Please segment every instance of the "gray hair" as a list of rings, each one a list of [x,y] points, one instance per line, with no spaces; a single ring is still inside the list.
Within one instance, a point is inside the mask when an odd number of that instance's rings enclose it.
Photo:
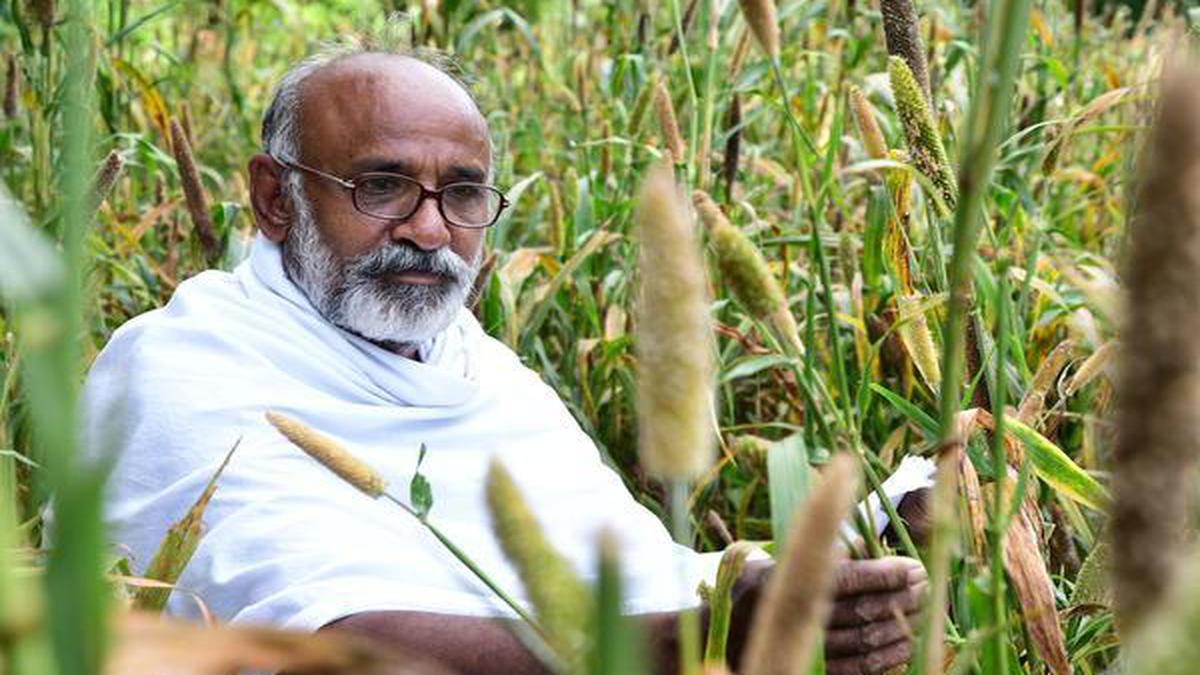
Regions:
[[[343,59],[362,54],[387,54],[411,58],[431,66],[458,83],[479,109],[478,101],[469,80],[456,60],[448,54],[439,50],[422,47],[413,47],[404,32],[411,25],[403,15],[391,15],[381,30],[344,37],[324,44],[316,53],[293,64],[278,81],[271,100],[263,116],[261,130],[263,152],[277,158],[298,160],[300,145],[299,111],[302,101],[301,90],[305,81],[323,68]],[[284,179],[285,189],[295,196],[299,187],[299,176],[290,171]],[[489,134],[489,156],[492,148]]]

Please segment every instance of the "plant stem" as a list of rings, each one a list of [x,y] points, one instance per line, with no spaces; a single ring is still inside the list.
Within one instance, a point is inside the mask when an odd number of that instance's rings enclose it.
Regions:
[[[992,449],[993,471],[995,475],[994,502],[990,531],[989,551],[990,555],[990,587],[994,622],[991,671],[992,675],[1007,675],[1007,663],[1006,652],[1007,644],[1005,594],[1005,575],[1003,559],[1003,542],[1008,523],[1005,510],[1005,484],[1008,467],[1005,446],[1005,410],[1007,390],[1004,372],[1009,332],[1008,309],[1009,301],[1005,270],[1003,265],[997,276],[995,315],[996,324],[995,375],[993,394],[993,416]]]
[[[390,501],[418,520],[452,554],[524,621],[533,628],[538,635],[544,640],[545,636],[541,628],[531,615],[518,603],[493,581],[475,562],[434,525],[426,519],[418,515],[411,507],[388,492],[384,492],[382,496]]]
[[[990,181],[1000,134],[1007,119],[1021,46],[1028,24],[1029,0],[993,0],[989,24],[992,29],[984,47],[984,53],[962,138],[964,143],[959,181],[960,198],[955,211],[953,253],[948,281],[949,303],[944,332],[944,360],[939,413],[939,451],[965,441],[956,437],[956,419],[959,411],[965,347],[964,327],[969,303],[976,242],[987,189]],[[925,633],[918,647],[915,662],[929,670],[939,668],[941,663],[944,620],[941,608],[945,605],[949,572],[949,538],[953,536],[953,501],[936,498],[940,491],[935,487],[932,518],[934,524],[929,565],[930,589]],[[939,461],[938,481],[953,481],[953,475],[944,469]]]
[[[682,675],[699,675],[701,651],[700,646],[700,628],[698,611],[694,608],[680,611],[678,615],[679,665],[678,672]],[[688,500],[688,487],[685,480],[671,480],[668,489],[670,493],[670,501],[673,535],[677,543],[682,546],[691,547],[691,526],[687,504]],[[687,587],[690,576],[686,567],[687,563],[681,558],[680,577],[684,586],[682,593],[690,594],[693,590]]]
[[[696,149],[698,134],[698,110],[697,87],[692,73],[685,34],[683,29],[679,4],[679,0],[671,0],[672,16],[680,53],[683,63],[683,68],[688,86],[689,116],[689,156],[693,156]],[[684,158],[677,158],[678,162]]]
[[[828,324],[827,331],[833,351],[834,374],[842,406],[843,430],[850,438],[846,439],[852,447],[855,434],[850,431],[855,427],[852,403],[854,398],[851,394],[843,358],[844,352],[837,326],[837,311],[833,300],[831,271],[821,243],[820,230],[821,215],[815,204],[815,198],[809,178],[809,164],[805,156],[805,149],[814,155],[818,154],[814,144],[797,120],[791,108],[790,95],[778,59],[770,58],[770,67],[777,87],[782,98],[782,105],[792,138],[802,192],[801,204],[796,205],[798,211],[808,208],[812,228],[809,244],[810,252],[818,268],[822,286],[822,300],[826,309]]]
[[[715,105],[714,92],[715,67],[719,43],[710,39],[708,45],[708,54],[705,65],[704,76],[704,89],[700,137],[695,164],[695,184],[702,190],[707,190],[710,176],[710,164]],[[716,2],[707,2],[708,10],[708,34],[715,37],[720,16],[717,12],[718,6]]]

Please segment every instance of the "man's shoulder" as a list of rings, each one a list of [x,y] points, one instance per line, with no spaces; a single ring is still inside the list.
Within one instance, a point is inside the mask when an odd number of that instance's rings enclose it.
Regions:
[[[134,367],[153,367],[159,359],[169,359],[175,367],[186,367],[189,361],[173,358],[175,353],[221,344],[225,348],[236,347],[238,341],[222,339],[223,329],[236,320],[238,314],[252,311],[246,291],[235,274],[216,270],[208,270],[181,282],[165,305],[141,314],[127,321],[116,330],[98,356],[92,370],[107,365],[119,365],[126,369]]]

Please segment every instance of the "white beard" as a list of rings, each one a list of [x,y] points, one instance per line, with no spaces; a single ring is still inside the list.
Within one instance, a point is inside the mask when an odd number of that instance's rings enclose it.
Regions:
[[[298,189],[291,194],[296,211],[295,221],[282,246],[284,269],[288,276],[306,295],[315,308],[331,323],[369,340],[390,345],[417,345],[430,339],[448,327],[466,302],[481,264],[481,253],[468,263],[446,247],[426,252],[406,243],[389,244],[345,261],[339,261],[322,239],[309,203]],[[387,276],[416,271],[441,275],[446,281],[434,285],[410,284],[387,281]]]

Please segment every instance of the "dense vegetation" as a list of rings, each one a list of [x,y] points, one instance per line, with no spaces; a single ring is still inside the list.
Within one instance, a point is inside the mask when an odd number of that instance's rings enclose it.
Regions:
[[[971,439],[953,464],[961,487],[953,535],[922,555],[950,562],[936,581],[948,582],[947,660],[957,672],[1100,672],[1115,662],[1118,643],[1104,563],[1114,387],[1111,370],[1120,323],[1119,275],[1137,158],[1168,32],[1187,27],[1185,9],[1149,2],[1156,19],[1117,3],[1095,7],[1059,0],[922,0],[915,44],[888,52],[881,10],[874,0],[783,1],[777,9],[778,53],[734,1],[402,3],[206,1],[14,2],[0,8],[0,50],[7,59],[0,171],[11,199],[0,207],[0,446],[4,480],[0,632],[12,672],[55,672],[38,657],[52,641],[60,672],[93,673],[102,656],[111,576],[126,571],[103,547],[95,503],[104,472],[75,458],[72,428],[74,393],[90,360],[122,321],[163,304],[180,281],[211,266],[230,270],[244,257],[252,231],[244,166],[258,147],[258,121],[277,75],[320,42],[408,9],[407,40],[455,53],[471,77],[494,136],[497,179],[515,205],[489,234],[489,255],[476,311],[487,331],[514,349],[553,386],[641,500],[667,518],[668,491],[638,465],[635,324],[638,281],[637,194],[650,166],[672,156],[680,183],[709,193],[727,219],[760,250],[787,306],[785,320],[760,296],[739,294],[732,268],[707,234],[718,385],[719,460],[690,489],[687,505],[696,547],[713,551],[735,540],[771,540],[786,522],[796,455],[819,467],[837,452],[855,452],[871,479],[886,477],[906,454],[931,455],[957,434]],[[40,512],[51,490],[57,491],[61,544],[42,563]],[[1005,57],[1017,72],[1011,96],[979,95],[981,73],[1001,81]],[[951,308],[953,284],[964,284],[965,313]],[[18,580],[30,572],[46,576],[45,593]],[[955,238],[978,226],[978,246]],[[1026,506],[1004,507],[1013,489]]]

